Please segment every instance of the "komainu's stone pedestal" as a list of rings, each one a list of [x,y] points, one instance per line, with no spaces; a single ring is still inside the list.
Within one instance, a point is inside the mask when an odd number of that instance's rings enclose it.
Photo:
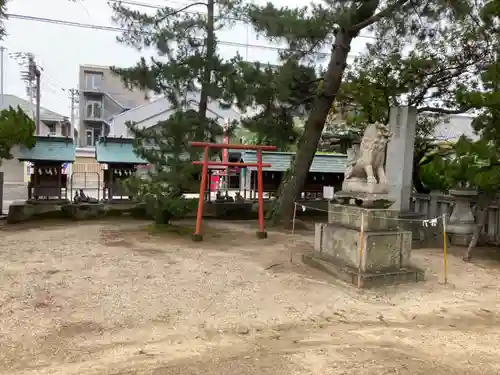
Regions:
[[[317,267],[343,280],[365,288],[408,281],[417,281],[422,280],[424,276],[423,271],[412,266],[410,260],[412,240],[412,232],[401,229],[397,211],[382,209],[365,209],[360,207],[329,204],[329,224],[316,224],[315,235],[315,250],[312,255],[304,256],[304,262]],[[361,217],[363,213],[364,219],[364,230],[361,236]],[[360,253],[360,239],[362,243],[362,250]]]

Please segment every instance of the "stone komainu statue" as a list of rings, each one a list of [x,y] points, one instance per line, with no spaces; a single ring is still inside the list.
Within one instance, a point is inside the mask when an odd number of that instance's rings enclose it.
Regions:
[[[387,182],[384,166],[386,146],[392,134],[389,130],[388,126],[377,122],[370,125],[366,128],[358,150],[348,163],[344,181],[348,183],[351,181],[360,184],[374,185],[378,184],[386,186]]]

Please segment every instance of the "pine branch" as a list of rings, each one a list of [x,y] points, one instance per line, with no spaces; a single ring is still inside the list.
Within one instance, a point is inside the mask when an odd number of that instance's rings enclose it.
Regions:
[[[163,21],[169,17],[171,17],[183,12],[192,7],[200,5],[200,6],[204,6],[208,7],[208,4],[204,2],[194,2],[183,7],[175,10],[171,12],[166,14],[162,17],[157,20],[156,23],[157,24],[161,23]]]
[[[417,113],[431,112],[433,113],[451,115],[455,114],[459,114],[467,112],[470,108],[463,108],[454,110],[436,107],[426,106],[427,107],[422,107],[417,109]]]
[[[363,29],[388,16],[393,12],[409,1],[407,0],[399,0],[384,9],[370,17],[350,27],[348,31],[356,33]],[[368,4],[364,5],[360,8],[367,7],[368,9]],[[372,2],[374,1],[376,0],[372,0]],[[366,2],[369,3],[369,1]]]

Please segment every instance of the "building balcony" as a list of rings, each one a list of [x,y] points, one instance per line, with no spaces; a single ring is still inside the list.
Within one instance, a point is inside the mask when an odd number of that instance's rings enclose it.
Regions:
[[[81,91],[85,96],[85,94],[98,95],[102,95],[106,92],[102,88],[94,85],[85,85],[81,90]]]
[[[93,123],[98,124],[107,122],[106,121],[106,119],[104,117],[100,116],[101,117],[91,116],[84,116],[83,120],[88,123]]]
[[[111,118],[111,114],[107,111],[103,109],[102,103],[97,101],[88,101],[85,106],[85,110],[83,114],[83,119],[85,122],[100,123],[107,122]]]

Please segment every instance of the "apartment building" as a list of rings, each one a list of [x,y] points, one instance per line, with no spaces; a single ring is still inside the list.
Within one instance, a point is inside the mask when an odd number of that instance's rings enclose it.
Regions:
[[[110,126],[109,119],[132,108],[142,105],[148,102],[144,92],[137,90],[131,90],[127,89],[119,77],[112,73],[109,67],[103,66],[85,65],[81,65],[79,71],[79,92],[80,96],[79,107],[80,120],[78,129],[79,137],[78,145],[81,147],[94,147],[96,143],[101,136],[107,136],[110,131]]]

